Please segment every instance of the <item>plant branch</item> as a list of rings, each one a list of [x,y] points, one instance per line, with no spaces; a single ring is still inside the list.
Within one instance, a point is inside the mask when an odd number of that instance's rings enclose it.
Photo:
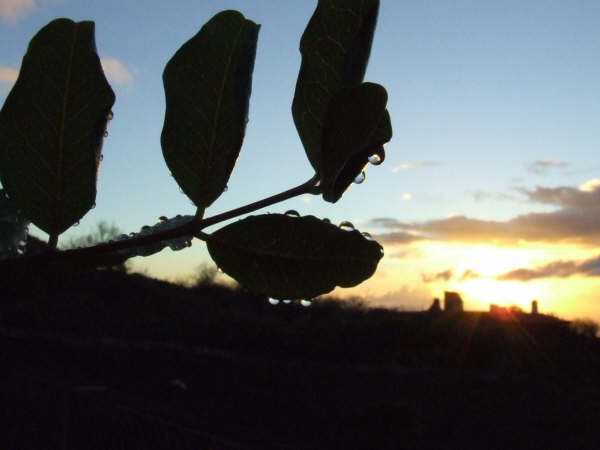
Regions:
[[[318,180],[317,174],[308,181],[288,190],[272,196],[244,206],[204,219],[199,229],[201,230],[207,227],[226,220],[261,209],[268,206],[290,199],[299,195],[311,193]]]
[[[129,249],[147,246],[163,241],[189,236],[194,236],[205,240],[207,235],[201,231],[207,227],[232,218],[255,211],[274,204],[290,199],[299,195],[314,193],[314,189],[318,181],[318,176],[316,175],[309,180],[293,188],[267,198],[203,219],[197,215],[189,221],[178,226],[154,233],[122,240],[98,244],[93,246],[60,251],[52,248],[45,252],[33,255],[28,255],[0,260],[0,271],[47,266],[52,263],[61,262],[72,265],[80,261],[85,261],[87,266],[93,265],[94,260],[100,260],[104,257]]]

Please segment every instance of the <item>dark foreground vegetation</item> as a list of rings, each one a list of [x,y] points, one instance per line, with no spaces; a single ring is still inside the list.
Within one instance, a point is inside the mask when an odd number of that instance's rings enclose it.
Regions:
[[[499,319],[486,313],[405,313],[365,307],[356,302],[318,301],[308,308],[298,305],[272,306],[263,298],[210,283],[188,288],[117,271],[101,271],[74,276],[0,279],[0,399],[1,449],[385,449],[596,448],[600,435],[600,346],[599,339],[578,333],[565,321],[545,315],[512,314]]]

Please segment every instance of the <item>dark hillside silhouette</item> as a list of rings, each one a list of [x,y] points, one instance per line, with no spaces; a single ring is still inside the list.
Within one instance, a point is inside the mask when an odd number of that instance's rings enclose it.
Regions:
[[[599,436],[595,422],[599,404],[600,346],[597,339],[575,332],[566,321],[545,315],[515,314],[512,320],[500,320],[489,313],[451,312],[403,313],[333,300],[317,300],[309,309],[296,304],[271,306],[266,298],[211,283],[188,288],[118,271],[104,270],[64,278],[38,275],[33,283],[1,283],[0,323],[3,373],[0,394],[6,412],[2,418],[10,431],[3,439],[10,448],[359,448],[531,448],[532,441],[548,448],[585,448]]]

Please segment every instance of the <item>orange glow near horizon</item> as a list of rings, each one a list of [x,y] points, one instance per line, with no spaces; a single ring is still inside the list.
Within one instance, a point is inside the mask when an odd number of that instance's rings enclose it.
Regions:
[[[489,310],[490,303],[502,306],[517,306],[526,311],[530,311],[532,301],[537,300],[541,312],[554,314],[566,318],[589,317],[600,322],[600,302],[596,303],[594,293],[600,291],[600,280],[592,277],[575,276],[564,278],[541,278],[527,281],[499,280],[498,276],[517,269],[538,267],[557,260],[584,260],[598,255],[595,249],[568,245],[522,243],[512,246],[481,245],[453,243],[418,242],[398,249],[391,246],[386,246],[386,255],[374,277],[352,290],[347,294],[361,295],[373,303],[394,306],[394,295],[398,296],[398,306],[404,308],[412,305],[406,298],[411,295],[416,295],[412,306],[419,311],[428,305],[434,297],[443,297],[444,291],[456,291],[461,294],[467,310]],[[384,303],[377,300],[384,297]],[[341,296],[347,295],[340,291]]]
[[[428,308],[434,297],[443,298],[444,291],[458,291],[465,302],[465,309],[488,311],[490,303],[505,306],[515,305],[526,311],[530,310],[532,300],[537,299],[541,313],[551,313],[568,319],[586,317],[600,322],[600,301],[596,302],[596,292],[600,292],[600,278],[576,276],[565,278],[544,278],[528,281],[499,281],[498,276],[518,268],[532,268],[558,260],[583,260],[597,255],[595,249],[561,245],[536,245],[527,242],[512,246],[479,245],[452,243],[418,242],[402,247],[386,245],[386,254],[373,277],[351,289],[336,289],[333,294],[342,298],[362,297],[367,303],[406,310],[422,310]],[[191,248],[184,256],[168,251],[163,251],[160,258],[143,258],[133,264],[140,270],[158,278],[182,282],[196,275],[203,262],[210,264],[205,250]],[[182,267],[188,268],[188,272],[182,274]],[[447,273],[446,278],[435,275]]]

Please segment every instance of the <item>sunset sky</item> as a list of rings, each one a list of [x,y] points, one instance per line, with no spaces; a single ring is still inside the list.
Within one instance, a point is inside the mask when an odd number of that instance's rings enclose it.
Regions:
[[[489,303],[528,307],[537,298],[541,312],[551,312],[566,318],[587,317],[600,321],[600,53],[600,1],[407,1],[383,0],[366,79],[386,86],[394,135],[386,150],[385,164],[368,169],[366,182],[352,187],[335,206],[308,195],[267,209],[272,213],[292,209],[337,221],[350,220],[362,231],[369,231],[385,246],[385,255],[375,276],[355,289],[337,291],[341,295],[362,295],[375,304],[421,310],[449,289],[462,293],[466,309],[488,309]],[[313,175],[292,120],[291,105],[300,59],[298,47],[301,34],[316,5],[316,0],[176,0],[169,2],[150,0],[0,0],[0,102],[4,101],[18,73],[20,61],[33,34],[55,17],[96,21],[96,46],[117,97],[101,168],[96,208],[62,238],[87,233],[103,219],[130,233],[164,215],[193,214],[196,209],[179,190],[161,157],[160,138],[165,105],[161,74],[171,55],[218,11],[234,8],[261,25],[246,139],[227,191],[207,212],[207,216],[271,195],[306,181]],[[161,278],[184,280],[209,261],[202,242],[196,241],[191,249],[175,253],[167,249],[153,257],[134,261],[135,267]]]

